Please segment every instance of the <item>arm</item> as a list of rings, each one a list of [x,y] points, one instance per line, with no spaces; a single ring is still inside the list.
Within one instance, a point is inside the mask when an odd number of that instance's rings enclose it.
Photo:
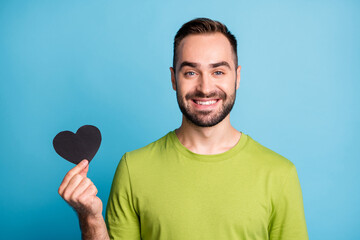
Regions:
[[[287,177],[284,181],[283,186],[276,200],[272,205],[272,212],[269,225],[269,232],[270,240],[285,240],[289,239],[296,240],[309,240],[308,236],[306,224],[304,211],[302,194],[300,184],[295,166],[293,164]]]
[[[140,222],[139,215],[134,204],[133,189],[132,191],[131,176],[130,171],[128,166],[127,157],[126,159],[127,154],[125,154],[120,161],[116,170],[112,185],[106,210],[106,223],[108,228],[108,232],[111,239],[141,240]]]
[[[83,160],[66,174],[58,190],[59,195],[76,211],[79,217],[80,226],[82,233],[82,238],[85,240],[91,240],[95,239],[100,240],[108,240],[109,238],[104,220],[102,214],[102,201],[96,196],[97,192],[97,189],[90,179],[86,177],[89,168],[87,160]]]
[[[102,240],[109,240],[109,238],[105,222],[103,216],[98,217],[98,218],[94,217],[90,217],[82,216],[79,215],[79,221],[82,234],[82,239],[87,240],[93,240],[97,239]]]

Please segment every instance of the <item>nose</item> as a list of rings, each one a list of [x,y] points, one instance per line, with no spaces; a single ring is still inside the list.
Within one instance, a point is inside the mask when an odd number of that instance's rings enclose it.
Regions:
[[[212,92],[213,88],[213,82],[210,76],[208,76],[204,74],[202,74],[198,79],[198,81],[197,90],[201,92],[206,95]]]

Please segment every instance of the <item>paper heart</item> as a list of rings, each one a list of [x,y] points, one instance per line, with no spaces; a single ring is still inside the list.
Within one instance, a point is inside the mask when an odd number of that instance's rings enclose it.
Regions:
[[[90,125],[85,125],[80,127],[75,134],[70,131],[63,131],[57,134],[53,140],[53,145],[55,150],[60,156],[69,161],[75,164],[77,164],[84,159],[86,159],[90,162],[93,158],[97,152],[100,146],[101,140],[101,134],[98,128],[94,126]]]

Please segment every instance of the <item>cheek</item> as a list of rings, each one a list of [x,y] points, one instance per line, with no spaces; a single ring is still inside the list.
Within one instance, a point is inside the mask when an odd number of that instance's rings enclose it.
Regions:
[[[235,83],[230,85],[231,84],[222,85],[217,87],[218,91],[220,91],[225,94],[226,94],[226,98],[228,99],[231,95],[233,95],[236,90],[235,85]]]
[[[181,98],[185,98],[185,96],[187,93],[184,89],[182,85],[178,84],[177,84],[176,88],[177,86],[176,92],[178,99],[179,97]]]
[[[188,93],[192,91],[194,91],[195,87],[196,86],[192,86],[192,85],[181,82],[179,83],[178,81],[177,86],[177,91],[181,94],[183,95],[184,94]]]
[[[220,82],[214,86],[218,89],[225,92],[229,92],[231,90],[235,87],[235,84],[230,84],[227,82]]]

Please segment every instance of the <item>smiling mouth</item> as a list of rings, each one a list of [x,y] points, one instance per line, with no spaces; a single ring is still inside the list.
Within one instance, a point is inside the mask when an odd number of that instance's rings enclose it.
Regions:
[[[198,100],[192,99],[193,102],[199,105],[211,105],[216,103],[220,100],[219,99],[205,100],[207,101],[202,100]]]

